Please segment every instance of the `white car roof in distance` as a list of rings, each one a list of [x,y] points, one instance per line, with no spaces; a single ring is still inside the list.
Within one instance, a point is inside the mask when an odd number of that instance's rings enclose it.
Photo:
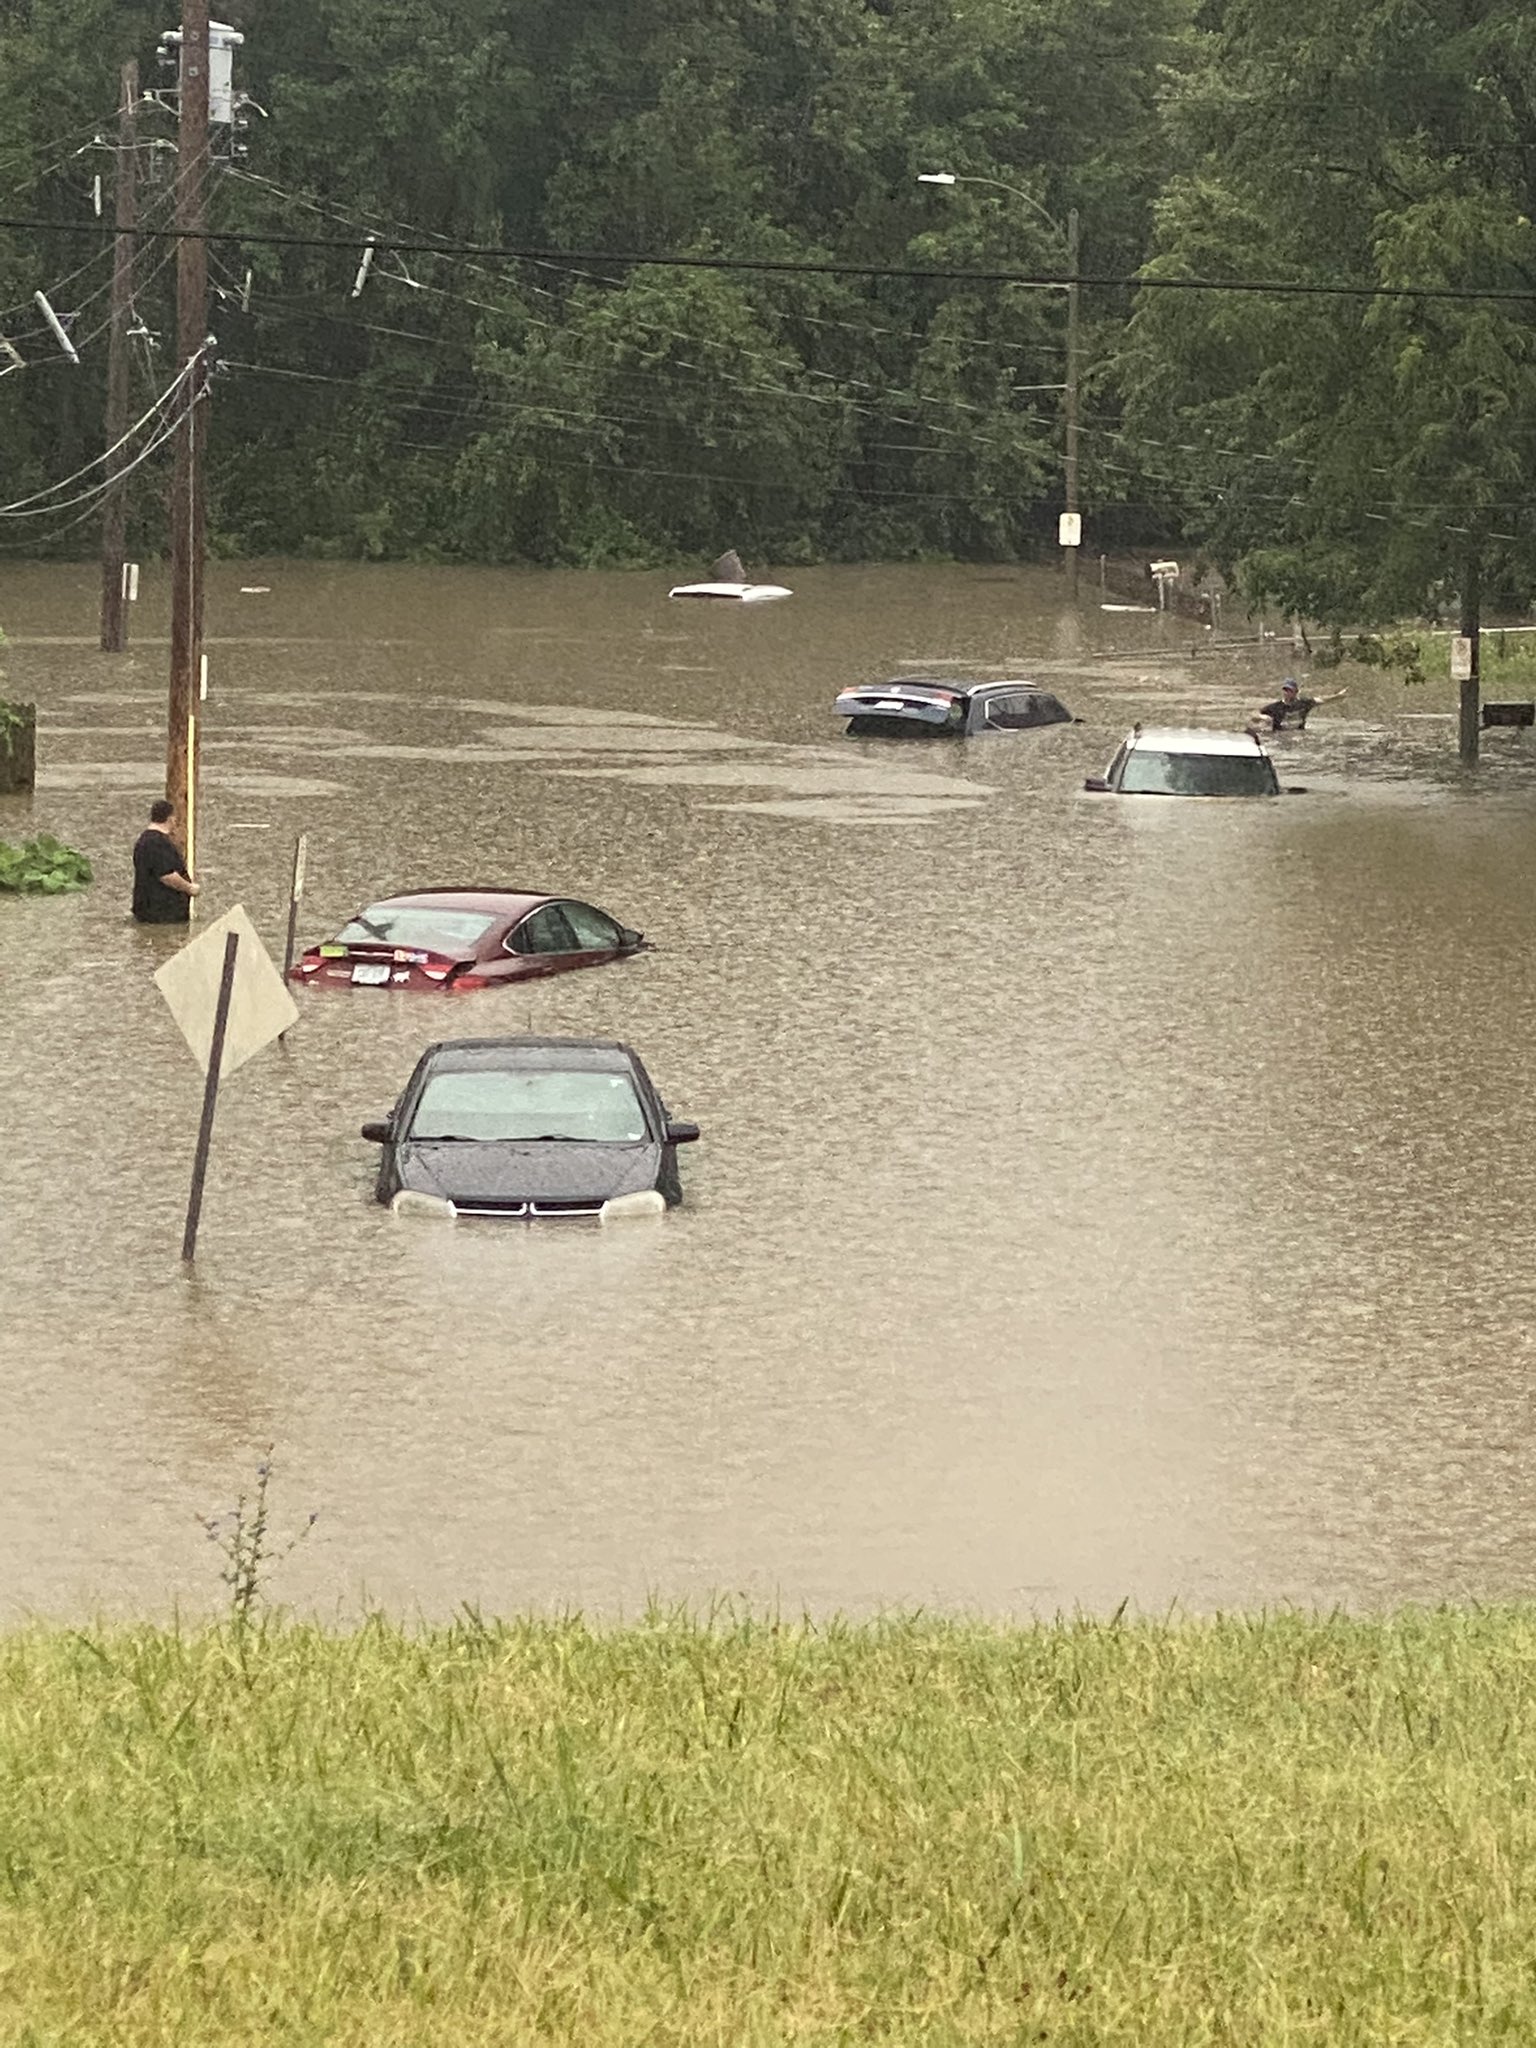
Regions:
[[[1146,749],[1169,753],[1208,756],[1249,756],[1266,752],[1255,734],[1190,728],[1163,728],[1143,727],[1128,735],[1126,744],[1133,750]]]

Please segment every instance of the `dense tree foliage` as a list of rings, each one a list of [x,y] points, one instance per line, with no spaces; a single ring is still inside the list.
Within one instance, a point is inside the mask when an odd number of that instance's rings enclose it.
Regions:
[[[1270,279],[1388,287],[1384,297],[1085,291],[1083,489],[1094,546],[1141,534],[1203,548],[1254,595],[1328,621],[1445,608],[1479,562],[1488,589],[1527,597],[1536,573],[1522,480],[1536,463],[1536,300],[1390,296],[1406,284],[1521,292],[1536,288],[1536,45],[1521,0],[1362,0],[689,0],[232,0],[224,11],[249,32],[239,80],[264,109],[214,183],[217,378],[213,441],[213,531],[225,548],[592,563],[743,550],[750,559],[1022,552],[1051,538],[1062,492],[1063,292],[872,273],[988,269],[1060,276],[1068,209],[1080,210],[1088,275]],[[14,0],[0,15],[0,210],[60,227],[0,230],[0,326],[28,363],[0,377],[0,495],[11,503],[99,454],[108,246],[64,231],[89,219],[91,177],[109,173],[117,65],[134,54],[152,83],[161,12],[132,0]],[[169,377],[171,244],[148,241],[141,262],[138,386],[145,407]],[[139,155],[148,224],[168,225],[171,121],[147,111]],[[89,544],[90,506],[74,531],[64,515],[5,523],[0,546]],[[163,535],[164,456],[135,474],[140,547]],[[84,363],[67,367],[30,302],[42,282],[70,317]],[[827,263],[821,272],[692,268],[656,257]],[[370,230],[420,245],[379,259],[354,297],[357,256]],[[437,244],[567,252],[513,262]],[[915,175],[940,166],[980,181],[936,189]]]
[[[1524,0],[1369,0],[1350,8],[1325,0],[1218,0],[1168,115],[1170,161],[1149,275],[1379,285],[1385,295],[1356,298],[1148,292],[1132,321],[1118,369],[1143,446],[1162,440],[1170,502],[1254,596],[1328,622],[1442,613],[1477,587],[1523,601],[1536,589],[1536,531],[1526,511],[1536,452],[1536,39]],[[1393,296],[1399,287],[1441,287],[1468,297]]]
[[[368,228],[480,245],[1062,274],[1066,209],[1082,209],[1086,255],[1099,270],[1130,271],[1143,254],[1161,169],[1157,87],[1185,29],[1183,0],[600,0],[578,8],[542,0],[236,0],[215,10],[249,32],[239,79],[266,112],[242,137],[250,151],[217,177],[214,321],[224,366],[214,394],[214,532],[225,547],[593,562],[712,552],[729,541],[757,560],[938,551],[1011,555],[1052,534],[1060,499],[1065,294],[1052,290],[620,262],[513,262],[422,252],[379,259],[361,296],[351,297],[358,250]],[[92,176],[108,175],[117,65],[135,54],[150,85],[163,13],[125,0],[16,0],[0,17],[0,191],[10,214],[85,221]],[[0,381],[0,468],[9,502],[99,453],[108,249],[78,236],[0,229],[0,324],[30,364]],[[155,241],[142,256],[140,389],[145,405],[168,376],[170,244]],[[1114,424],[1103,365],[1128,310],[1124,293],[1086,296],[1087,402]],[[143,120],[146,216],[168,223],[171,121],[153,112]],[[37,284],[57,285],[86,360],[69,370],[28,303]],[[134,477],[142,545],[160,532],[160,458]],[[1098,501],[1136,499],[1139,477],[1111,461],[1092,484]],[[915,173],[940,166],[1014,186],[924,187]],[[341,238],[346,251],[267,245],[262,233]]]

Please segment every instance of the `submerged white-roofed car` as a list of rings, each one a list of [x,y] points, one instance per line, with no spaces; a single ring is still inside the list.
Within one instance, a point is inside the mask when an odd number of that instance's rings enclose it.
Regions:
[[[729,549],[711,565],[710,580],[675,586],[669,592],[670,598],[696,598],[747,603],[787,598],[793,593],[786,587],[774,584],[750,582],[737,551]]]
[[[1129,795],[1218,797],[1261,797],[1303,792],[1295,786],[1282,789],[1271,757],[1254,734],[1183,728],[1136,728],[1125,739],[1102,775],[1088,777],[1083,787],[1090,792]]]

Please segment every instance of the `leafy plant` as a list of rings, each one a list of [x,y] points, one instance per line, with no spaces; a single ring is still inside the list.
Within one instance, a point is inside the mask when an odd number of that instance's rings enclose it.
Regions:
[[[32,707],[19,705],[0,697],[0,750],[9,758],[15,755],[18,737],[30,724]],[[0,645],[4,637],[0,636]]]
[[[40,834],[16,846],[0,840],[0,891],[41,894],[61,894],[83,889],[93,880],[93,870],[88,857],[47,834]]]
[[[1313,666],[1320,669],[1334,668],[1346,661],[1387,670],[1401,669],[1405,685],[1422,683],[1425,679],[1424,652],[1421,640],[1406,632],[1382,634],[1361,633],[1348,638],[1336,628],[1328,643],[1313,652]]]
[[[241,1629],[250,1622],[270,1570],[285,1559],[312,1529],[318,1517],[318,1510],[311,1511],[306,1522],[279,1548],[274,1551],[269,1526],[268,1491],[272,1473],[272,1448],[271,1444],[257,1468],[254,1494],[241,1493],[234,1508],[220,1515],[201,1518],[208,1540],[218,1546],[226,1560],[221,1576],[228,1589],[233,1619]]]

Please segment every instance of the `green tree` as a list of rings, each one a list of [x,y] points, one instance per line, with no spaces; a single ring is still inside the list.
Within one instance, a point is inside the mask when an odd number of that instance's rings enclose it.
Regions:
[[[1240,0],[1215,10],[1198,67],[1170,99],[1169,126],[1177,167],[1160,204],[1150,277],[1256,278],[1380,287],[1381,297],[1298,297],[1146,291],[1131,322],[1120,364],[1137,431],[1164,444],[1162,478],[1169,502],[1251,597],[1326,623],[1374,623],[1409,613],[1437,616],[1482,588],[1525,601],[1536,588],[1536,533],[1523,509],[1536,447],[1536,300],[1474,296],[1536,289],[1536,69],[1527,10],[1507,0],[1431,0],[1407,11],[1386,0],[1347,10],[1316,1]],[[1445,301],[1393,294],[1416,284],[1474,294]]]
[[[1057,222],[1076,204],[1094,266],[1129,268],[1141,258],[1159,171],[1158,82],[1180,39],[1188,0],[593,0],[581,9],[535,0],[229,0],[226,15],[247,32],[239,79],[266,111],[213,189],[214,324],[224,364],[211,411],[210,512],[224,548],[586,562],[694,555],[732,541],[757,555],[1013,555],[1050,535],[1059,503],[1063,295],[844,274],[706,273],[660,262],[506,262],[436,250],[436,242],[859,264],[1060,269],[1061,240],[1036,213],[967,190],[947,203],[914,179],[935,163],[1023,186]],[[63,130],[108,121],[124,55],[151,67],[162,14],[108,0],[0,9],[0,153],[41,218],[80,219],[91,169],[48,154]],[[32,489],[99,450],[102,338],[90,330],[106,245],[84,252],[85,368],[0,378],[0,475]],[[43,232],[0,238],[0,285],[13,305],[81,260],[75,239]],[[160,346],[138,365],[143,403],[168,376],[170,245],[148,242],[138,309]],[[424,248],[378,261],[360,297],[351,288],[365,236],[402,228]],[[1086,355],[1102,363],[1119,339],[1123,305],[1090,303]],[[162,534],[162,466],[138,474],[143,543]],[[1099,467],[1096,495],[1131,494],[1140,479],[1110,458]],[[1094,426],[1117,449],[1114,398],[1101,377]],[[263,241],[271,233],[336,241],[330,248]],[[170,209],[163,186],[150,199],[158,225]]]

